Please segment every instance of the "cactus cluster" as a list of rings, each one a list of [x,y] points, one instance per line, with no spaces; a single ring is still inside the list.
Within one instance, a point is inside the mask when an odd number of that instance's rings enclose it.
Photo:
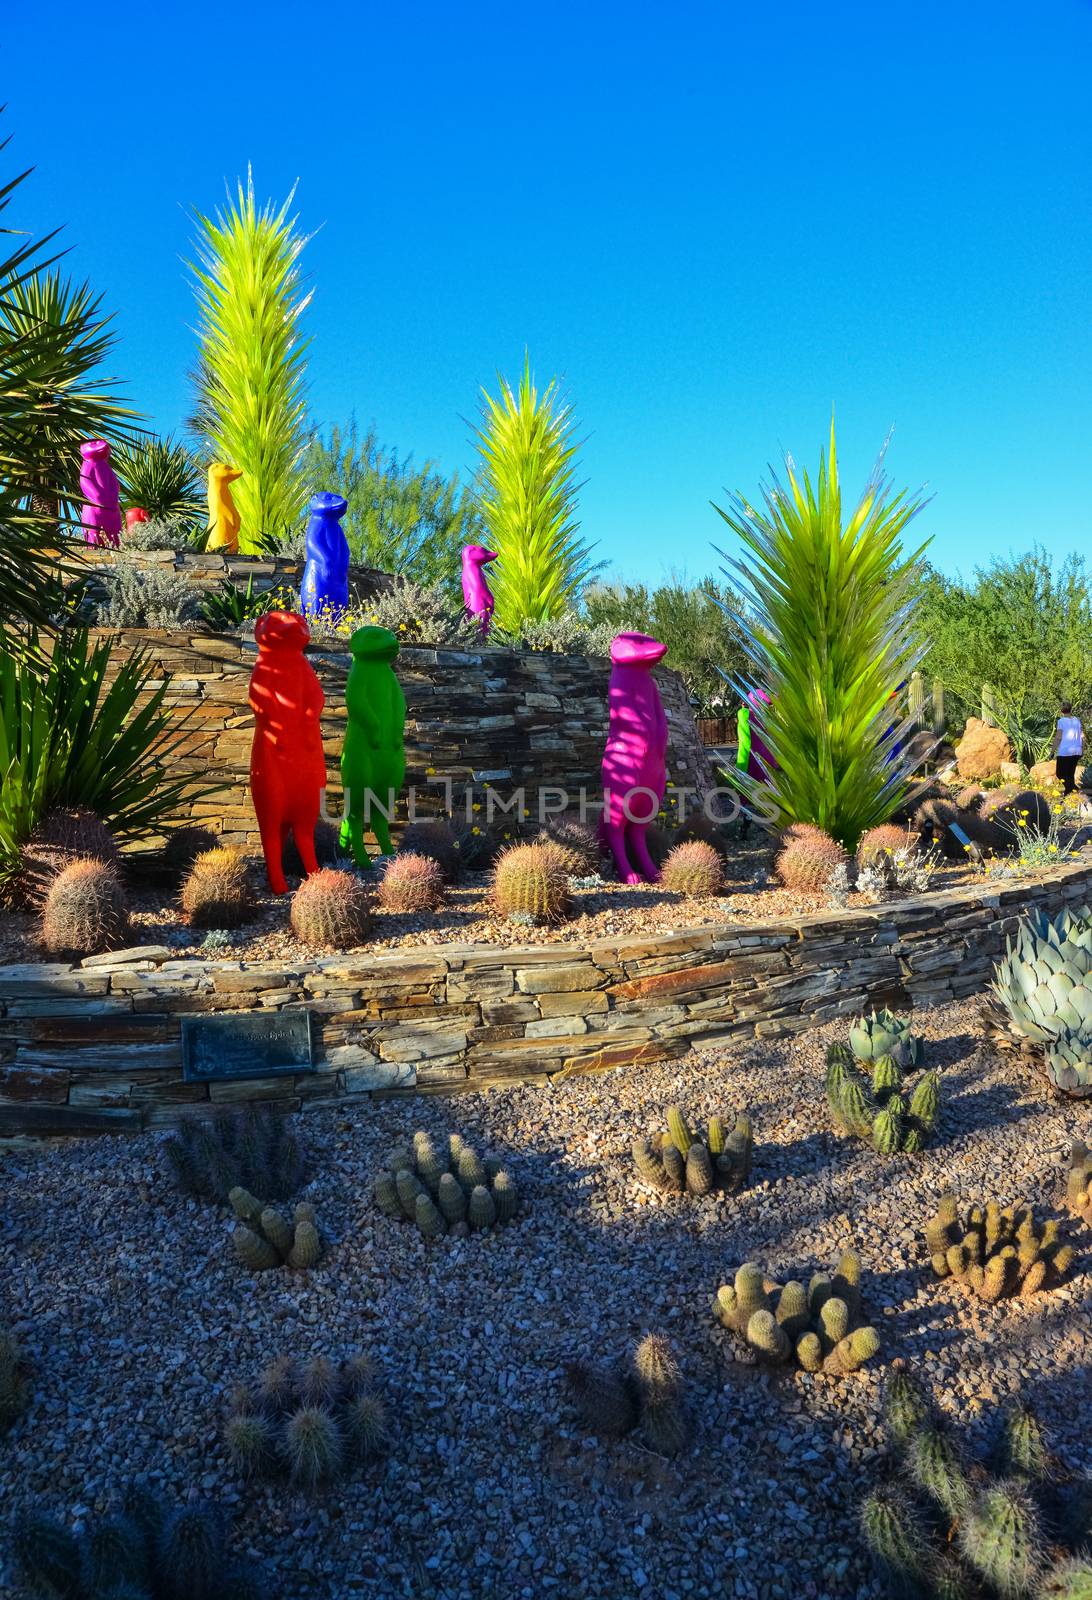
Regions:
[[[246,859],[240,850],[230,847],[217,847],[198,854],[184,879],[181,892],[181,908],[191,926],[209,929],[233,929],[244,922],[254,913]]]
[[[907,1098],[902,1073],[893,1056],[881,1055],[872,1062],[870,1085],[852,1068],[850,1051],[836,1043],[828,1049],[825,1085],[827,1098],[837,1129],[869,1140],[881,1155],[919,1152],[926,1146],[935,1127],[939,1111],[939,1082],[936,1070],[922,1075]]]
[[[826,888],[837,868],[848,866],[849,856],[841,844],[817,826],[805,823],[794,823],[785,830],[780,849],[774,861],[774,872],[786,888],[809,893],[820,893]]]
[[[498,856],[493,870],[491,892],[493,909],[501,918],[530,917],[535,924],[559,922],[568,914],[570,907],[570,876],[563,858],[551,844],[511,845]]]
[[[857,846],[856,861],[859,868],[870,868],[879,873],[890,886],[894,883],[894,865],[897,852],[906,850],[917,842],[908,829],[892,823],[886,823],[867,830],[862,834]]]
[[[4,1435],[24,1411],[29,1403],[29,1385],[26,1365],[23,1361],[17,1340],[7,1329],[0,1329],[0,1438]]]
[[[984,1206],[974,1205],[961,1214],[955,1195],[949,1191],[942,1196],[936,1213],[925,1226],[925,1239],[934,1272],[941,1278],[952,1277],[961,1281],[987,1302],[993,1303],[1004,1297],[1025,1296],[1055,1287],[1063,1279],[1073,1259],[1074,1250],[1060,1241],[1057,1222],[1050,1218],[1040,1226],[1031,1207],[1020,1205],[1003,1208],[992,1200]]]
[[[842,1376],[856,1371],[877,1353],[881,1344],[876,1329],[867,1323],[861,1309],[860,1260],[854,1251],[842,1254],[834,1275],[814,1274],[806,1288],[802,1281],[792,1280],[782,1285],[764,1276],[759,1267],[747,1262],[736,1271],[734,1285],[721,1286],[713,1303],[714,1314],[725,1327],[742,1336],[760,1359],[777,1365],[794,1361],[804,1370]]]
[[[307,1203],[297,1204],[291,1223],[278,1211],[257,1199],[246,1189],[240,1186],[232,1189],[228,1198],[233,1211],[240,1220],[232,1235],[235,1254],[244,1266],[255,1272],[286,1265],[292,1268],[306,1269],[315,1266],[322,1254],[322,1239],[317,1227],[314,1207]]]
[[[444,818],[431,818],[409,823],[404,830],[398,846],[398,854],[413,853],[434,860],[440,868],[446,881],[452,883],[458,879],[462,870],[461,852],[458,838],[452,824]]]
[[[13,1563],[27,1593],[49,1600],[266,1600],[271,1590],[265,1574],[250,1564],[230,1560],[226,1521],[217,1505],[189,1504],[170,1511],[153,1491],[135,1484],[126,1488],[114,1513],[93,1519],[78,1536],[63,1521],[31,1511],[15,1519],[12,1541]]]
[[[535,844],[551,846],[559,856],[568,874],[573,877],[584,877],[596,874],[599,868],[600,854],[597,832],[592,824],[560,816],[548,821],[535,838]]]
[[[1068,1482],[1049,1455],[1040,1424],[1031,1409],[1017,1405],[1003,1417],[999,1437],[988,1460],[974,1460],[952,1429],[939,1423],[926,1399],[907,1374],[895,1372],[885,1392],[885,1418],[896,1449],[897,1462],[883,1464],[883,1478],[895,1481],[869,1494],[861,1506],[861,1528],[885,1594],[918,1600],[969,1600],[980,1595],[1088,1600],[1092,1592],[1092,1562],[1070,1552],[1089,1533],[1089,1486]]]
[[[691,1131],[680,1109],[673,1105],[667,1112],[668,1131],[633,1142],[632,1154],[640,1179],[662,1193],[683,1193],[702,1198],[717,1189],[735,1191],[745,1186],[750,1176],[753,1150],[753,1133],[750,1117],[743,1113],[736,1117],[731,1131],[726,1131],[726,1122],[719,1116],[710,1117],[704,1142]]]
[[[438,1145],[425,1130],[416,1131],[411,1147],[398,1147],[389,1155],[386,1167],[373,1178],[373,1193],[379,1209],[389,1218],[414,1222],[426,1240],[434,1240],[449,1234],[457,1238],[511,1222],[519,1212],[520,1196],[514,1179],[494,1154],[481,1159],[457,1132]]]
[[[124,891],[116,867],[99,860],[87,858],[74,860],[52,880],[45,901],[41,923],[42,944],[49,954],[84,957],[124,945],[129,933],[129,919]]]
[[[232,1190],[239,1188],[277,1200],[287,1199],[297,1191],[305,1179],[305,1160],[292,1120],[267,1107],[221,1112],[210,1120],[194,1117],[186,1118],[163,1146],[177,1185],[188,1193],[214,1202],[227,1203]]]
[[[233,1393],[225,1429],[225,1445],[234,1465],[248,1476],[282,1476],[305,1488],[338,1478],[382,1452],[387,1436],[385,1409],[375,1390],[374,1363],[362,1354],[338,1364],[319,1356],[299,1367],[289,1356],[276,1359],[262,1372],[256,1384],[241,1386]]]
[[[393,913],[417,913],[436,910],[442,905],[446,891],[446,880],[440,864],[431,857],[409,851],[400,851],[388,866],[378,887],[377,898],[384,909]]]
[[[565,1379],[573,1402],[585,1426],[602,1437],[621,1438],[639,1426],[646,1446],[660,1454],[672,1456],[685,1446],[691,1435],[683,1398],[681,1373],[667,1337],[649,1333],[638,1343],[626,1363],[619,1367],[572,1362],[565,1367]]]
[[[887,1009],[859,1016],[851,1026],[848,1039],[853,1058],[862,1063],[872,1063],[882,1057],[890,1057],[901,1070],[906,1071],[919,1067],[924,1057],[924,1044],[922,1038],[912,1032],[909,1019],[898,1016]]]
[[[293,895],[290,910],[290,926],[296,937],[309,948],[344,950],[365,944],[372,922],[372,898],[369,888],[350,871],[342,871],[335,868],[323,868],[303,880]]]
[[[1068,1176],[1066,1196],[1069,1209],[1092,1227],[1092,1154],[1083,1142],[1077,1140],[1072,1147]]]
[[[691,898],[711,897],[721,895],[725,889],[724,858],[714,846],[700,839],[692,839],[677,844],[669,851],[661,870],[661,887]]]
[[[55,878],[77,859],[93,859],[117,868],[121,859],[118,847],[108,827],[94,812],[82,807],[62,807],[47,812],[21,846],[16,886],[21,902],[32,908],[42,907]]]

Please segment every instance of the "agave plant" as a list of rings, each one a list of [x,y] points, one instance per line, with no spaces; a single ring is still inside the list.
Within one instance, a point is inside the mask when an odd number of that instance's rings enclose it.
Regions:
[[[737,781],[760,813],[780,824],[815,823],[853,852],[863,832],[887,821],[905,792],[912,759],[896,752],[909,724],[892,718],[891,697],[919,662],[926,646],[913,632],[917,564],[925,546],[907,555],[900,536],[924,503],[901,492],[892,497],[880,460],[848,520],[843,513],[833,420],[827,458],[821,457],[816,483],[787,459],[787,487],[774,476],[762,489],[763,509],[739,495],[717,511],[744,547],[744,560],[727,559],[729,570],[742,576],[751,611],[745,645],[754,677],[735,684],[742,698],[762,695],[761,738],[774,758],[765,784],[739,773]]]
[[[306,440],[304,380],[307,340],[300,337],[299,322],[311,295],[301,293],[298,260],[307,240],[296,231],[296,218],[288,215],[295,190],[277,210],[270,202],[258,210],[250,170],[245,187],[240,182],[235,200],[212,218],[197,214],[197,263],[191,266],[196,286],[199,323],[198,399],[194,424],[212,457],[242,469],[232,493],[241,518],[240,549],[250,553],[260,548],[262,537],[283,537],[299,518],[301,502],[297,465]]]
[[[1092,1096],[1092,909],[1087,906],[1074,911],[1065,908],[1053,921],[1038,909],[1030,913],[1007,941],[1006,953],[995,969],[992,991],[998,1006],[987,1007],[986,1022],[999,1041],[1042,1055],[1049,1080],[1063,1093]]]
[[[495,604],[494,621],[497,627],[515,634],[525,619],[544,620],[570,607],[593,569],[589,549],[580,538],[576,510],[574,419],[571,406],[560,397],[555,379],[540,393],[535,385],[527,354],[516,391],[498,374],[501,394],[496,399],[483,389],[482,421],[476,433],[480,453],[479,504],[488,545],[499,557],[491,573]]]
[[[900,1069],[907,1070],[920,1065],[923,1053],[923,1039],[912,1032],[908,1018],[900,1018],[887,1008],[858,1017],[852,1024],[849,1035],[849,1045],[854,1057],[860,1062],[871,1062],[889,1055]]]
[[[202,494],[197,464],[186,446],[169,435],[164,438],[152,434],[112,451],[112,461],[122,488],[123,504],[143,508],[151,518],[206,519],[206,508]]]
[[[19,847],[46,813],[59,807],[84,807],[100,816],[119,840],[142,837],[178,808],[182,796],[195,793],[189,777],[166,777],[186,733],[164,705],[168,684],[161,681],[138,706],[151,673],[146,657],[138,651],[113,667],[109,641],[92,646],[87,629],[69,626],[56,636],[44,667],[38,637],[32,635],[25,650],[6,645],[0,652],[0,890],[19,867]],[[204,793],[213,793],[220,785],[201,786]]]

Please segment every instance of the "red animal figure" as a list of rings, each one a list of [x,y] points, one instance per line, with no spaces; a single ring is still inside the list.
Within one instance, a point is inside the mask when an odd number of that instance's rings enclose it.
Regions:
[[[254,632],[259,654],[250,679],[249,702],[256,720],[250,767],[251,793],[258,821],[269,886],[276,895],[288,891],[281,859],[290,831],[307,875],[318,870],[313,837],[327,778],[319,719],[325,700],[319,680],[303,653],[311,635],[302,615],[277,610],[259,618]]]

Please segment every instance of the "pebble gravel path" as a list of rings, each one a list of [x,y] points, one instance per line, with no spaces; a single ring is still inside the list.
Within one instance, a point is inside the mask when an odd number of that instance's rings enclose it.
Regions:
[[[0,1318],[15,1329],[34,1367],[33,1406],[0,1444],[0,1538],[19,1502],[39,1502],[78,1521],[104,1508],[125,1478],[142,1475],[177,1498],[217,1496],[237,1513],[236,1541],[268,1566],[270,1600],[541,1600],[798,1600],[880,1600],[859,1551],[855,1514],[884,1446],[878,1407],[888,1363],[901,1358],[917,1371],[940,1405],[985,1442],[1003,1403],[1018,1395],[1037,1404],[1057,1452],[1072,1468],[1092,1468],[1091,1232],[1070,1218],[1062,1226],[1079,1251],[1071,1280],[1051,1296],[989,1308],[932,1278],[919,1231],[947,1183],[969,1199],[1030,1200],[1061,1212],[1066,1153],[1073,1137],[1092,1135],[1092,1105],[1052,1100],[1026,1064],[985,1047],[974,1002],[918,1014],[931,1063],[943,1068],[939,1139],[923,1156],[886,1159],[831,1132],[822,1087],[822,1058],[837,1026],[795,1039],[703,1047],[679,1062],[451,1098],[392,1098],[301,1118],[312,1174],[303,1194],[316,1205],[329,1248],[311,1274],[247,1274],[231,1254],[227,1215],[170,1187],[155,1135],[0,1151]],[[387,1459],[315,1494],[238,1478],[219,1441],[226,1394],[278,1354],[346,1356],[363,1347],[376,1358],[393,1427]],[[809,1276],[852,1243],[863,1255],[865,1304],[884,1340],[878,1364],[845,1381],[756,1367],[710,1314],[712,1294],[742,1260],[754,1259],[774,1276]],[[503,1153],[526,1199],[523,1219],[501,1233],[435,1245],[375,1212],[367,1181],[389,1148],[421,1125]],[[602,1444],[578,1426],[560,1381],[567,1358],[619,1358],[645,1330],[668,1333],[685,1371],[693,1447],[668,1461],[633,1440]],[[749,1106],[757,1134],[754,1182],[744,1193],[697,1202],[656,1197],[637,1186],[627,1147],[677,1099],[694,1119]],[[16,1595],[0,1564],[0,1597]]]

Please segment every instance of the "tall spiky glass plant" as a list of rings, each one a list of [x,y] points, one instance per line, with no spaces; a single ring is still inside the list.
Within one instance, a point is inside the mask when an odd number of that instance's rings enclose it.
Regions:
[[[482,420],[475,433],[479,448],[478,494],[486,541],[500,558],[490,572],[497,626],[514,633],[525,619],[546,620],[570,607],[593,570],[589,548],[580,538],[576,512],[575,459],[578,447],[572,436],[575,421],[571,405],[561,397],[554,379],[539,393],[526,356],[516,391],[498,373],[499,397],[482,390]]]
[[[302,292],[298,261],[307,239],[297,231],[296,217],[288,215],[295,189],[278,209],[270,203],[257,208],[251,171],[244,187],[240,181],[235,199],[211,218],[198,213],[197,263],[191,264],[198,305],[197,405],[193,424],[210,456],[239,468],[244,475],[232,486],[241,521],[240,549],[257,552],[270,537],[283,537],[298,520],[302,506],[297,464],[307,437],[304,376],[308,340],[301,337],[298,324],[312,296]]]
[[[916,567],[925,545],[907,555],[900,540],[904,530],[925,502],[902,491],[894,496],[883,474],[883,451],[856,507],[844,517],[833,420],[827,458],[821,456],[816,484],[787,458],[785,487],[775,476],[761,490],[763,506],[757,508],[741,495],[733,496],[727,509],[713,506],[744,547],[744,559],[728,559],[727,573],[741,575],[752,613],[745,645],[754,677],[735,683],[742,696],[762,689],[771,699],[761,710],[761,737],[775,760],[768,786],[739,779],[758,810],[783,825],[795,821],[817,824],[852,850],[865,830],[886,821],[905,792],[910,765],[895,749],[906,732],[894,714],[892,696],[907,679],[927,647],[914,630]]]

